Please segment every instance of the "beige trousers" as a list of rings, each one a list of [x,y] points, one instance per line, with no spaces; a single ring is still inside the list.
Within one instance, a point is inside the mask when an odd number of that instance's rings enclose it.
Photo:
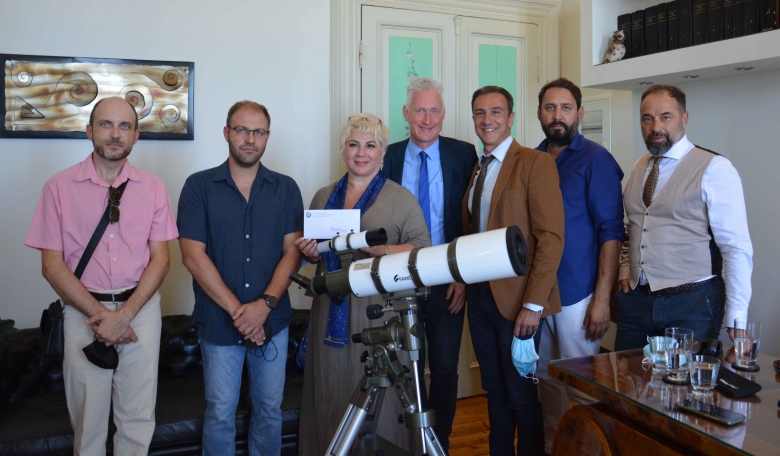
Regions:
[[[154,432],[159,350],[161,327],[160,294],[156,292],[135,317],[131,325],[138,338],[138,342],[118,345],[119,363],[116,371],[98,368],[87,359],[82,349],[93,342],[94,334],[90,326],[83,324],[87,317],[71,306],[66,306],[64,312],[64,338],[65,342],[63,368],[67,404],[74,433],[74,455],[101,456],[106,454],[110,408],[113,399],[114,422],[117,429],[113,439],[113,454],[118,455],[146,455]],[[111,311],[121,307],[123,303],[101,302]]]

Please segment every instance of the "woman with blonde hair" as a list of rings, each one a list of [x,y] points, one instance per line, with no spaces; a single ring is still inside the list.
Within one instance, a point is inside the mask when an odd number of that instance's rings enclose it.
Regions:
[[[361,249],[359,259],[407,251],[417,247],[430,246],[430,238],[422,211],[416,199],[408,190],[389,180],[380,172],[388,141],[389,132],[382,120],[372,114],[360,113],[349,117],[341,129],[341,155],[348,171],[340,180],[320,189],[311,201],[310,209],[359,209],[361,213],[361,231],[385,228],[388,237],[387,244]],[[325,453],[349,404],[350,398],[363,375],[363,369],[360,357],[366,346],[349,342],[349,336],[373,325],[366,317],[365,309],[369,305],[384,303],[380,296],[361,298],[350,295],[339,304],[326,295],[317,297],[313,300],[307,340],[299,433],[299,455],[321,455]],[[411,434],[396,418],[403,410],[393,391],[387,391],[376,427],[376,434],[407,450],[411,449]],[[342,268],[338,256],[331,252],[321,255],[317,250],[317,240],[302,238],[295,241],[307,261],[318,264],[317,275]]]

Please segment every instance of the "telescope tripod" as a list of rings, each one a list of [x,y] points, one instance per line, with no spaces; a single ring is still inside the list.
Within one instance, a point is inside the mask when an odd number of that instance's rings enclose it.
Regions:
[[[387,303],[386,308],[379,305],[369,306],[366,311],[370,320],[381,318],[386,310],[400,314],[386,321],[383,327],[368,328],[352,336],[352,342],[371,346],[372,354],[364,351],[361,357],[364,367],[364,376],[359,382],[351,398],[347,409],[327,450],[327,455],[347,456],[356,438],[375,433],[376,420],[371,427],[363,425],[373,406],[374,416],[378,418],[386,389],[392,387],[406,412],[399,419],[399,423],[405,422],[407,428],[415,431],[421,455],[444,456],[444,451],[432,427],[435,423],[434,410],[423,410],[418,389],[420,375],[417,363],[421,346],[422,328],[418,326],[418,299],[428,293],[428,288],[388,293],[382,295]],[[411,376],[409,369],[401,364],[397,355],[398,350],[408,351],[412,365]],[[372,456],[379,453],[365,445],[358,445],[352,454]],[[384,451],[389,456],[393,454],[408,454],[394,446]]]

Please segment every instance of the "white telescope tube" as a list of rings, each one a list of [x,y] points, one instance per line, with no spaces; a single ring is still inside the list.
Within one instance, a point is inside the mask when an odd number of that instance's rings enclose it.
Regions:
[[[502,279],[526,274],[529,268],[525,243],[521,231],[515,225],[510,227],[461,237],[449,244],[419,249],[416,253],[416,262],[412,262],[414,267],[410,267],[410,256],[415,252],[405,252],[353,262],[348,271],[349,290],[356,296],[361,297],[413,289],[419,286],[430,287],[454,282],[471,283]],[[416,270],[417,280],[411,270]]]
[[[365,231],[358,233],[351,233],[344,236],[337,236],[330,240],[318,243],[318,252],[323,253],[330,251],[338,252],[352,249],[352,250],[384,244],[387,242],[387,236],[384,227],[376,230]]]

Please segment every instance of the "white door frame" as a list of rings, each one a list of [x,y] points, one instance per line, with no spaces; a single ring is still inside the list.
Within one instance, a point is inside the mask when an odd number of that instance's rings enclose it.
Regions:
[[[330,173],[332,181],[340,177],[339,165],[340,159],[339,129],[345,118],[361,109],[361,70],[360,66],[361,8],[365,5],[413,10],[508,21],[518,21],[535,24],[539,27],[538,47],[540,81],[548,81],[559,75],[559,32],[560,0],[484,0],[466,3],[452,0],[331,0],[331,45],[330,49],[331,79],[331,164]],[[468,101],[458,99],[456,108]]]

